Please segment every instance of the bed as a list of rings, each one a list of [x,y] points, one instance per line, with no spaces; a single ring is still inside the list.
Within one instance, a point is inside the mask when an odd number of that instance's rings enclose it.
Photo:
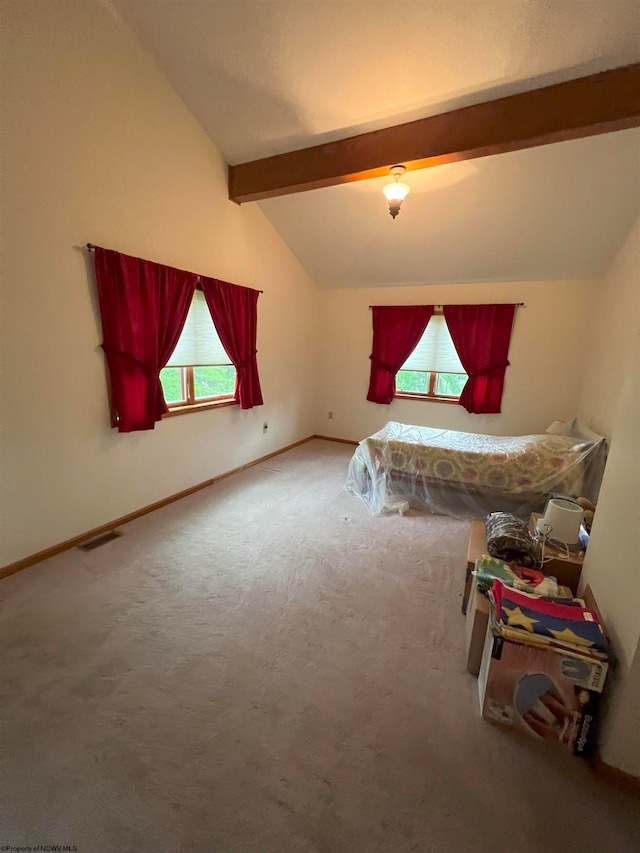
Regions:
[[[526,520],[533,511],[542,511],[549,492],[586,497],[596,502],[606,456],[606,441],[593,433],[587,435],[548,434],[517,436],[492,436],[389,422],[383,429],[360,442],[350,462],[346,486],[355,495],[360,498],[374,515],[403,511],[410,508],[463,518],[479,518],[498,510],[511,512]]]

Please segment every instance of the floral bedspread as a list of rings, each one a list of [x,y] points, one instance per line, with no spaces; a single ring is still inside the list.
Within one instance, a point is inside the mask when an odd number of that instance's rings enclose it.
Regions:
[[[498,494],[546,493],[555,490],[576,495],[581,493],[583,478],[582,462],[591,445],[571,437],[545,434],[510,437],[476,434],[389,422],[383,429],[361,442],[361,447],[366,450],[377,468],[423,478],[427,481]]]

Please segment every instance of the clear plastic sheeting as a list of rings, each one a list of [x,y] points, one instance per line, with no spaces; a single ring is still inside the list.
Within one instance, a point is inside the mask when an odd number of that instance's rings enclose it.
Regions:
[[[360,442],[350,462],[346,486],[349,491],[361,499],[374,515],[404,511],[409,508],[461,518],[483,518],[493,511],[509,511],[526,521],[533,511],[542,511],[549,493],[586,497],[596,503],[606,457],[606,443],[604,439],[590,441],[563,435],[491,436],[389,422],[383,429]]]

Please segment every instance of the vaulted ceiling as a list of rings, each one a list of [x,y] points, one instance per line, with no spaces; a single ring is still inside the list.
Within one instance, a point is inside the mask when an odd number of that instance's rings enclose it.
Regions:
[[[640,3],[581,0],[436,0],[396,2],[369,0],[115,0],[114,5],[140,38],[231,165],[350,136],[640,61]],[[411,172],[406,179],[413,189],[396,220],[390,218],[381,192],[382,178],[270,199],[258,203],[318,285],[332,288],[389,284],[596,277],[604,271],[638,213],[640,196],[640,130],[624,131]]]

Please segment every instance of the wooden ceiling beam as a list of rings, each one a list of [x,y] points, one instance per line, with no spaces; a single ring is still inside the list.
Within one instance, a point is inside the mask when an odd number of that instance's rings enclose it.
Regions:
[[[400,163],[412,170],[512,151],[640,126],[640,63],[501,98],[388,128],[229,167],[229,198],[238,203],[257,200],[388,175],[390,166]]]

